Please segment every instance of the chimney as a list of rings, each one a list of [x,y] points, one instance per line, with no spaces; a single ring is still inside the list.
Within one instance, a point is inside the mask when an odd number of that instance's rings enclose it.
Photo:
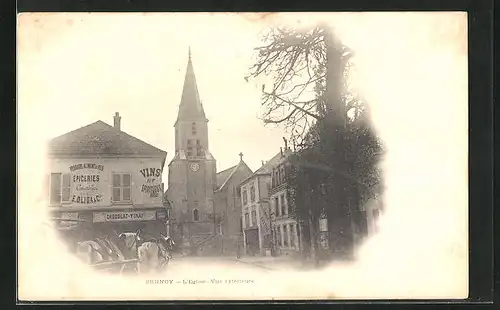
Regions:
[[[280,153],[282,157],[283,155],[283,149],[284,148],[280,147]]]
[[[261,162],[263,167],[265,165],[265,161],[263,160]]]
[[[121,130],[121,117],[118,112],[116,112],[114,118],[114,128],[118,130]]]

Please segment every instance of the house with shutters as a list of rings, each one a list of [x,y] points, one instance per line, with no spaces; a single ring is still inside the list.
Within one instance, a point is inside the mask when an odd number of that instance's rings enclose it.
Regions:
[[[272,222],[270,206],[269,192],[271,188],[271,178],[274,165],[278,163],[281,157],[281,153],[279,153],[270,160],[262,163],[262,166],[251,175],[242,181],[239,186],[241,211],[241,218],[243,233],[244,254],[249,255],[270,255],[274,248],[272,232]]]
[[[60,219],[78,219],[89,223],[92,227],[91,231],[109,233],[113,230],[119,231],[134,231],[140,228],[155,234],[166,233],[166,223],[168,211],[163,202],[163,190],[162,173],[167,153],[121,130],[121,116],[117,112],[114,118],[114,127],[100,120],[50,140],[48,147],[49,172],[47,178],[49,209],[53,217]]]

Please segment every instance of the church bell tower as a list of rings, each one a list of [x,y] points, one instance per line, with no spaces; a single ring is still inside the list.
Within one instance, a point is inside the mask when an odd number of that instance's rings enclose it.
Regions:
[[[174,125],[175,131],[175,155],[169,165],[169,171],[167,197],[172,206],[171,217],[173,239],[185,246],[193,245],[200,236],[215,233],[213,216],[214,208],[214,188],[216,184],[216,162],[209,151],[208,128],[208,121],[198,91],[190,50],[189,50],[187,66],[177,119]]]

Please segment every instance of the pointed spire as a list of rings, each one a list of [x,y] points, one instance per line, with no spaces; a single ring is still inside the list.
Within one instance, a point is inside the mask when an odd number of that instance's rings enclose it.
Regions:
[[[178,120],[189,120],[202,119],[206,120],[204,110],[200,99],[195,76],[192,61],[191,50],[189,46],[188,51],[188,61],[182,94],[180,106],[179,107]]]

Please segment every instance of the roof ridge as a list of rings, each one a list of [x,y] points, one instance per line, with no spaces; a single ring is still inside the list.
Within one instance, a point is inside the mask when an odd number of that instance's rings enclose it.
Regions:
[[[112,129],[119,133],[122,133],[132,138],[148,145],[151,147],[152,147],[161,152],[162,152],[166,153],[167,152],[147,142],[132,135],[124,131],[120,130],[118,130],[112,126],[110,126]]]
[[[225,187],[225,186],[227,183],[231,178],[240,166],[242,164],[246,166],[252,173],[253,175],[253,172],[243,160],[239,160],[241,161],[236,165],[233,168],[233,170],[222,185],[217,189],[220,190]]]
[[[155,146],[154,145],[106,123],[102,119],[85,126],[80,127],[51,139],[49,143],[49,153],[54,155],[59,154],[71,155],[72,154],[119,154],[123,155],[130,154],[136,154],[160,156],[166,158],[167,152]]]
[[[221,174],[228,171],[229,170],[233,169],[238,165],[234,165],[230,167],[223,170],[219,172],[217,172],[217,174]]]
[[[74,132],[91,126],[98,123],[101,123],[110,127],[112,127],[112,126],[106,123],[101,120],[98,120],[94,122],[77,128],[70,131],[57,136],[50,139],[51,140],[53,140],[68,134],[70,134]]]

